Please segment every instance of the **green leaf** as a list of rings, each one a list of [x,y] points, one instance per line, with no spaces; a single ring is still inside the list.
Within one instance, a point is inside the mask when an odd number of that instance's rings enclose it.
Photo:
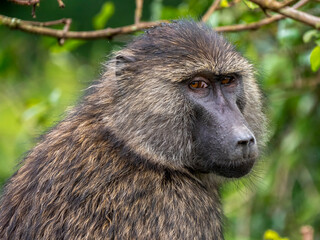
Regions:
[[[251,9],[255,9],[260,7],[256,4],[255,4],[248,0],[243,0],[243,1],[247,6],[248,7]]]
[[[93,25],[95,29],[103,29],[106,25],[107,22],[111,17],[114,13],[115,8],[113,2],[107,2],[103,4],[100,11],[93,19]]]
[[[317,102],[315,96],[310,93],[308,93],[303,95],[302,95],[298,102],[297,107],[297,112],[300,116],[305,117],[309,114],[310,114],[316,103]]]
[[[163,10],[161,15],[161,19],[170,19],[183,18],[192,17],[196,17],[193,13],[189,11],[189,8],[187,4],[182,3],[177,8],[170,6],[163,6]]]
[[[290,22],[286,21],[281,21],[278,26],[278,30],[277,37],[281,44],[288,47],[289,46],[294,46],[299,44],[301,40],[301,34],[299,30],[299,29],[290,26]]]
[[[49,98],[49,103],[53,105],[56,105],[60,99],[61,95],[61,93],[60,89],[57,88],[55,89],[50,93]]]
[[[57,43],[50,48],[51,52],[55,53],[68,52],[72,51],[76,49],[80,46],[84,44],[86,42],[83,40],[77,40],[69,39],[61,46],[57,44],[59,43]]]
[[[220,3],[220,7],[224,8],[229,6],[229,4],[227,0],[222,0]]]
[[[150,9],[151,15],[151,19],[152,21],[156,21],[161,19],[162,7],[163,7],[162,0],[154,0],[151,4]]]
[[[306,43],[310,42],[313,37],[317,37],[316,38],[320,36],[320,33],[316,30],[311,30],[307,31],[303,36],[303,40],[305,44]]]
[[[314,72],[318,70],[320,67],[320,46],[316,46],[312,51],[310,57],[311,68]]]
[[[264,234],[264,239],[269,240],[278,240],[280,237],[277,232],[276,232],[272,230],[267,230]]]
[[[264,234],[264,239],[267,240],[290,240],[287,238],[281,238],[277,232],[272,230],[267,230]]]

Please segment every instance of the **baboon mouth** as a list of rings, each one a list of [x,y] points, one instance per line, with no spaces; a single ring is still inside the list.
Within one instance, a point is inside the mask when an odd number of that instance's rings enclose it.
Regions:
[[[213,163],[213,171],[217,173],[219,175],[229,178],[239,178],[244,176],[249,173],[253,166],[255,162],[255,159],[253,158],[248,158],[250,159],[246,159],[233,163],[225,163],[217,162]]]

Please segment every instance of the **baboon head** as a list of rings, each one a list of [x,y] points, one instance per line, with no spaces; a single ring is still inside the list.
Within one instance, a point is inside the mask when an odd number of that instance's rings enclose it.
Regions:
[[[256,82],[252,65],[226,40],[207,26],[190,21],[179,21],[151,29],[136,39],[121,51],[115,53],[113,58],[106,64],[106,71],[101,82],[94,87],[101,94],[95,94],[101,98],[93,101],[104,102],[103,108],[108,109],[103,117],[104,126],[120,141],[125,142],[128,149],[151,163],[186,169],[201,173],[213,173],[226,177],[240,177],[248,173],[254,164],[259,154],[258,149],[262,146],[265,118],[262,112],[261,95]]]

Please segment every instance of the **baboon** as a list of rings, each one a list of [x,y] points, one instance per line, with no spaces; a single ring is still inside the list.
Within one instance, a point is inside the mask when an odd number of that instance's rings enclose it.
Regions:
[[[252,65],[228,42],[220,35],[205,25],[189,20],[181,20],[150,29],[127,45],[124,49],[114,53],[105,65],[105,70],[98,81],[92,84],[81,101],[66,114],[66,118],[52,128],[26,156],[19,169],[9,180],[4,189],[0,207],[0,239],[213,239],[218,240],[223,239],[222,226],[222,213],[219,194],[221,179],[241,177],[249,173],[257,159],[264,139],[265,117],[262,110],[261,95]]]

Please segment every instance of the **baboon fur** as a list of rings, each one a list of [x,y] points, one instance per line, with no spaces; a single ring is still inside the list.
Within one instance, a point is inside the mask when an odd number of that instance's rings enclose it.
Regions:
[[[190,21],[182,20],[150,29],[130,43],[124,49],[114,53],[105,65],[105,70],[100,79],[88,88],[85,96],[67,115],[65,119],[52,128],[26,156],[19,169],[9,180],[4,189],[0,207],[0,239],[217,239],[223,239],[222,220],[223,216],[220,203],[219,186],[213,173],[198,173],[189,168],[196,159],[193,154],[195,148],[191,132],[195,128],[193,106],[179,89],[179,84],[198,71],[209,70],[217,74],[233,72],[242,73],[244,93],[243,99],[245,103],[241,112],[255,136],[259,147],[263,144],[265,119],[262,109],[261,95],[255,79],[252,65],[235,50],[223,37],[204,25]]]

